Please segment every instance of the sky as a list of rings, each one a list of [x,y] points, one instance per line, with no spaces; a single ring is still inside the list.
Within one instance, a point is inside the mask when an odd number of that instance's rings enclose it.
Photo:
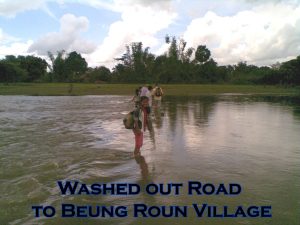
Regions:
[[[67,52],[76,51],[86,59],[90,67],[105,66],[112,68],[117,62],[113,59],[121,56],[125,51],[125,46],[138,41],[142,42],[144,47],[150,47],[150,52],[156,55],[164,54],[169,46],[165,42],[166,35],[182,38],[187,42],[187,47],[192,47],[196,49],[198,45],[206,45],[211,52],[212,58],[220,65],[236,64],[241,61],[260,66],[269,66],[277,62],[287,61],[300,55],[300,0],[27,0],[0,0],[0,59],[8,55],[34,55],[47,59],[47,51],[54,53],[63,49]]]

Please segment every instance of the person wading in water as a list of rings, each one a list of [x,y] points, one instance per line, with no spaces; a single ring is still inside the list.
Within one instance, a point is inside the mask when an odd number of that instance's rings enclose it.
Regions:
[[[133,114],[134,122],[133,132],[135,136],[135,144],[134,155],[136,156],[140,155],[140,148],[142,147],[143,143],[143,134],[149,126],[149,98],[145,96],[142,96],[140,100],[140,106],[135,109]]]

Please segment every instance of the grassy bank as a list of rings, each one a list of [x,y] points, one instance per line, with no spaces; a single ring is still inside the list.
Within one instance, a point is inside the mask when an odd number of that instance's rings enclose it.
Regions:
[[[133,95],[134,91],[138,86],[137,84],[84,84],[54,83],[17,83],[13,84],[0,84],[0,95],[18,95],[49,96],[72,95]],[[251,94],[274,95],[296,95],[300,94],[300,88],[288,88],[273,86],[249,85],[216,85],[208,84],[210,85],[190,84],[172,84],[168,85],[161,85],[166,95],[206,95],[213,94],[232,93]]]

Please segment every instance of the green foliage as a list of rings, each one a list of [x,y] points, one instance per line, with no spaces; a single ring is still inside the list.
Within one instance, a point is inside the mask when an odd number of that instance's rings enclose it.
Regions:
[[[65,71],[67,78],[68,81],[73,82],[79,82],[80,80],[80,76],[86,72],[87,70],[87,63],[83,57],[79,54],[77,52],[73,51],[74,52],[69,53],[67,58],[65,60]]]
[[[103,66],[99,67],[93,68],[89,68],[85,75],[82,78],[83,81],[89,83],[106,83],[111,81],[112,79],[111,73],[109,69]]]
[[[0,82],[6,83],[19,82],[25,81],[28,75],[27,71],[21,68],[15,63],[4,61],[0,61]]]
[[[36,81],[40,79],[46,75],[47,69],[47,63],[45,60],[38,57],[31,56],[21,57],[23,56],[18,56],[19,59],[20,57],[20,64],[21,68],[22,68],[28,72],[28,76],[26,80],[27,82],[31,82]]]
[[[152,77],[151,77],[154,64],[154,60],[155,58],[153,54],[149,53],[149,48],[142,49],[144,48],[141,42],[133,42],[130,46],[126,46],[126,51],[121,58],[117,58],[115,59],[122,62],[114,68],[114,76],[118,81],[131,83],[132,82],[146,83],[152,80]]]
[[[259,80],[259,83],[270,84],[278,84],[286,86],[300,85],[300,56],[296,57],[298,58],[282,63],[282,64],[271,69],[265,73],[263,77]]]
[[[210,50],[204,45],[199,45],[196,50],[195,55],[195,62],[203,64],[204,63],[208,61],[211,55]]]
[[[282,75],[282,82],[285,84],[291,84],[300,85],[300,56],[297,57],[297,58],[283,63],[281,66],[279,71]]]
[[[45,60],[38,57],[32,56],[20,56],[16,57],[11,55],[5,57],[5,59],[1,60],[1,82],[32,82],[37,80],[44,76],[46,73],[47,66],[47,62]]]
[[[212,58],[210,50],[204,45],[199,45],[195,51],[193,48],[187,48],[187,43],[182,39],[177,40],[175,37],[171,37],[167,35],[164,40],[169,47],[165,54],[155,57],[148,52],[149,48],[143,50],[141,42],[133,43],[129,46],[126,46],[126,53],[119,59],[120,63],[113,69],[112,76],[112,81],[115,82],[143,83],[147,82],[172,83],[222,83],[245,84],[299,84],[299,58],[282,64],[278,70],[278,66],[273,68],[269,67],[259,67],[252,65],[248,65],[247,62],[240,62],[236,65],[218,66],[216,61]],[[192,57],[194,52],[194,60]],[[150,55],[152,57],[146,57]]]
[[[124,54],[120,57],[115,59],[119,62],[111,71],[107,68],[103,66],[92,68],[88,68],[86,60],[80,54],[75,51],[67,54],[64,50],[58,51],[55,55],[48,51],[49,65],[44,59],[33,56],[19,56],[7,55],[4,59],[0,60],[0,82],[6,83],[13,82],[80,82],[103,83],[191,83],[201,83],[205,84],[212,83],[253,84],[265,84],[291,86],[296,85],[300,85],[300,55],[295,59],[282,63],[277,63],[269,67],[260,67],[253,65],[248,65],[247,62],[239,62],[235,65],[219,66],[216,61],[212,58],[210,50],[204,45],[200,45],[195,49],[188,46],[187,42],[183,39],[179,39],[166,35],[165,42],[168,46],[167,50],[164,54],[156,56],[151,53],[149,47],[144,48],[142,42],[134,42],[125,46]]]
[[[50,52],[48,52],[48,56],[50,60],[52,65],[49,66],[52,79],[51,80],[55,82],[80,82],[81,80],[82,75],[87,71],[87,63],[85,60],[81,55],[74,51],[68,54],[63,50],[59,51],[58,51],[56,56],[52,55],[54,54]]]
[[[231,71],[228,78],[230,83],[237,84],[259,84],[263,83],[264,84],[268,84],[263,82],[262,81],[266,75],[267,76],[270,72],[271,73],[275,72],[269,67],[258,67],[254,65],[247,65],[247,62],[239,62],[238,64],[233,66],[233,68],[231,68]]]
[[[57,51],[57,56],[54,58],[52,66],[53,70],[52,73],[54,83],[55,82],[63,82],[67,81],[68,74],[67,73],[65,65],[65,51],[63,50],[58,52]]]

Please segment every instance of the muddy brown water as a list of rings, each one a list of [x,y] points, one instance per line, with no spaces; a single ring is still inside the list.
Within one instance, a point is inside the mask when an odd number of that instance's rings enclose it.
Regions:
[[[133,107],[129,96],[80,96],[60,97],[18,96],[0,96],[0,224],[252,224],[297,225],[300,220],[300,116],[299,101],[288,98],[255,97],[246,95],[217,95],[197,97],[171,97],[164,99],[161,110],[153,114],[153,131],[145,133],[144,145],[142,149],[142,157],[135,159],[132,155],[134,143],[133,133],[122,126],[122,118]],[[120,196],[104,195],[72,195],[62,196],[57,184],[59,180],[78,181],[85,184],[104,183],[134,183],[144,187],[150,183],[184,183],[184,188],[188,181],[199,181],[203,183],[221,184],[238,183],[243,187],[239,196],[221,196],[188,195],[185,187],[179,195],[149,195],[142,191],[139,195]],[[221,207],[225,205],[230,207],[256,205],[272,205],[272,218],[197,218],[190,207],[194,203],[200,204],[205,203]],[[127,206],[130,214],[125,218],[61,218],[59,208],[64,203],[77,205],[106,206]],[[141,203],[151,206],[189,206],[187,218],[133,218],[132,213],[132,205]],[[57,215],[52,218],[35,218],[31,205],[50,205],[57,208]]]

